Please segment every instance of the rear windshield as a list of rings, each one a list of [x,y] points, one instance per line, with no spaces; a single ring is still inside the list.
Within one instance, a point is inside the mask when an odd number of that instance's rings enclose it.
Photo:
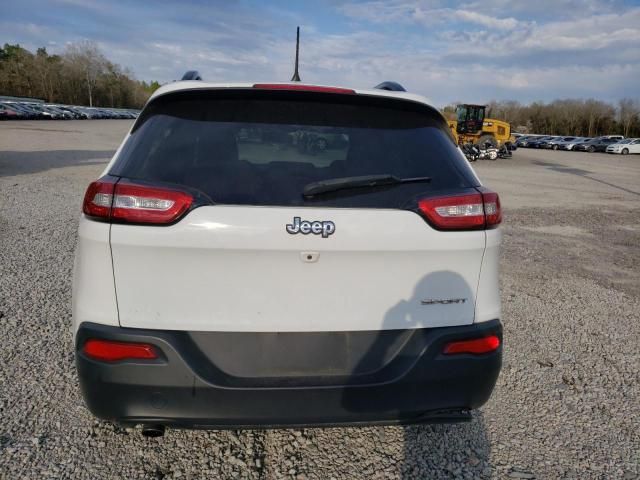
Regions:
[[[133,179],[182,185],[198,190],[210,197],[214,203],[227,204],[287,206],[322,205],[341,207],[367,207],[402,208],[417,195],[430,195],[438,192],[463,190],[477,185],[477,181],[466,161],[457,148],[443,119],[429,108],[412,102],[381,100],[351,95],[312,95],[275,93],[249,94],[245,92],[240,95],[200,94],[190,93],[161,97],[145,109],[109,174]],[[306,199],[301,192],[309,183],[338,178],[387,174],[401,178],[432,177],[431,182],[342,190]]]

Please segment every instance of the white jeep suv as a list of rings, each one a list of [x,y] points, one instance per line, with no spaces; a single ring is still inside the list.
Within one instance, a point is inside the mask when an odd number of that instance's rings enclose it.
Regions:
[[[483,187],[455,143],[441,114],[420,96],[382,90],[357,90],[292,83],[222,85],[188,80],[167,85],[153,95],[104,172],[86,191],[80,223],[74,275],[73,314],[77,370],[87,407],[98,417],[125,424],[143,424],[145,434],[160,435],[165,427],[226,428],[460,421],[488,400],[500,371],[502,350],[498,273],[501,209],[497,194]]]

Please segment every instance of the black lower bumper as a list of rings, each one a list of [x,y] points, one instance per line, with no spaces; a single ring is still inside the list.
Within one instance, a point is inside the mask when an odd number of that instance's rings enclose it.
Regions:
[[[488,400],[496,382],[501,365],[502,348],[485,355],[442,355],[443,348],[448,342],[492,335],[502,336],[501,323],[496,320],[467,326],[395,331],[268,334],[262,333],[214,333],[149,330],[111,327],[83,322],[78,331],[76,345],[76,362],[83,396],[91,412],[99,418],[126,423],[150,423],[189,428],[233,428],[362,424],[403,424],[462,421],[469,418],[468,411],[481,406]],[[161,353],[161,358],[156,360],[105,363],[88,358],[82,351],[82,345],[91,338],[154,344]]]

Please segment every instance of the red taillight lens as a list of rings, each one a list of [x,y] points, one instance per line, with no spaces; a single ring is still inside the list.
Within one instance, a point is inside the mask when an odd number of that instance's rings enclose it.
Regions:
[[[444,348],[443,353],[448,355],[455,354],[484,354],[492,352],[496,350],[500,347],[500,340],[498,336],[494,335],[491,336],[468,340],[458,341],[448,343]]]
[[[90,184],[86,191],[83,203],[83,211],[86,215],[105,221],[109,220],[115,182],[110,180],[98,180]]]
[[[149,344],[125,342],[120,342],[98,339],[90,339],[83,345],[83,353],[89,357],[96,360],[110,362],[140,359],[148,360],[157,359],[158,355],[155,347]]]
[[[113,200],[111,216],[114,221],[131,223],[162,224],[172,223],[181,217],[189,208],[193,201],[193,197],[186,192],[119,182],[116,186]]]
[[[126,223],[152,224],[159,225],[172,223],[179,219],[191,206],[194,198],[188,193],[176,190],[134,184],[121,181],[117,184],[110,180],[100,180],[90,184],[85,195],[83,206],[83,210],[85,214],[95,219],[107,221],[111,219],[115,222]]]
[[[336,87],[329,87],[312,85],[296,84],[254,84],[253,88],[259,89],[272,90],[306,91],[311,92],[333,93],[344,94],[355,94],[355,90]]]
[[[484,211],[481,193],[476,194],[446,197],[430,198],[420,200],[418,204],[420,210],[436,228],[444,230],[455,230],[480,229],[484,227],[485,223]]]
[[[419,210],[436,229],[443,230],[472,230],[490,228],[495,228],[500,223],[502,217],[498,194],[487,191],[482,193],[421,199],[418,203]]]
[[[499,196],[497,193],[487,191],[482,193],[483,197],[486,220],[486,228],[488,229],[497,227],[501,223],[502,219],[502,214]]]

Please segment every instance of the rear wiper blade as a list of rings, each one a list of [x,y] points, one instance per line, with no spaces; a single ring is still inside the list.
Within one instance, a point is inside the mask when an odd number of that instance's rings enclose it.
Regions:
[[[410,183],[426,183],[431,181],[432,177],[422,177],[400,178],[394,175],[388,174],[381,174],[377,175],[370,175],[336,178],[309,183],[303,188],[303,197],[310,197],[340,190],[356,188],[373,188],[381,186],[396,185]]]

